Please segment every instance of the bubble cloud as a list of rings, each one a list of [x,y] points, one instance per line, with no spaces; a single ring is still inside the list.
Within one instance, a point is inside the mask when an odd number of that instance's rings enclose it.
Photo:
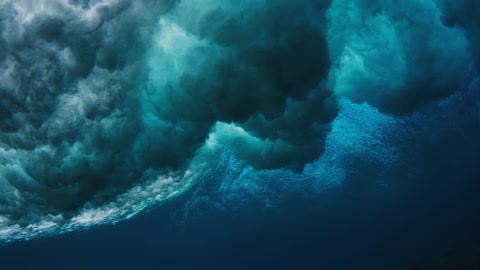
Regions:
[[[427,102],[449,96],[463,85],[473,59],[478,67],[476,17],[461,15],[478,7],[471,0],[451,4],[441,0],[408,1],[284,0],[246,0],[241,2],[230,0],[164,0],[158,1],[94,0],[0,1],[0,238],[7,241],[66,231],[130,217],[149,206],[187,190],[226,150],[255,169],[285,168],[301,174],[305,165],[318,159],[324,151],[326,138],[339,111],[338,98],[348,98],[356,102],[368,102],[383,112],[395,115],[410,114]]]
[[[469,56],[466,52],[467,44],[464,33],[458,29],[445,26],[441,20],[442,13],[434,1],[419,1],[415,0],[401,1],[358,1],[336,0],[329,13],[331,24],[329,31],[329,39],[332,56],[336,61],[336,67],[332,72],[336,93],[358,102],[366,101],[376,106],[382,111],[390,113],[403,114],[411,113],[420,107],[425,102],[446,97],[461,87],[469,67]]]

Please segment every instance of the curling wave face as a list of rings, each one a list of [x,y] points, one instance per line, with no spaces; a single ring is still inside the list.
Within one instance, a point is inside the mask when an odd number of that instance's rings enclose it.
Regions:
[[[471,87],[466,75],[476,78],[477,16],[458,17],[464,10],[480,10],[471,0],[453,6],[441,0],[382,1],[304,0],[295,2],[284,0],[249,0],[241,2],[212,0],[116,1],[96,0],[14,1],[0,0],[0,192],[0,239],[8,241],[64,232],[104,223],[113,223],[133,216],[140,211],[179,194],[210,173],[210,169],[226,151],[255,169],[287,169],[299,173],[324,154],[336,162],[341,147],[328,146],[330,132],[350,111],[345,109],[343,98],[371,104],[391,119],[413,113],[430,101],[447,97],[457,90]],[[229,163],[221,159],[216,172]]]

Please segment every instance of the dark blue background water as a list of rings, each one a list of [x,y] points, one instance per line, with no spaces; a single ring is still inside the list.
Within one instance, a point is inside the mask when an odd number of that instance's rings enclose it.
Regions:
[[[378,114],[362,105],[350,105],[333,134],[347,139],[335,138],[330,145],[355,138],[356,151],[338,150],[343,156],[333,155],[307,168],[305,175],[296,175],[288,171],[256,172],[230,157],[225,155],[216,169],[186,193],[130,220],[54,237],[8,244],[0,249],[0,269],[480,269],[480,117],[478,93],[460,94],[440,104],[432,105],[419,114],[379,126]],[[328,183],[329,178],[337,179],[339,170],[331,164],[341,166],[342,182]],[[389,150],[402,155],[386,161]],[[375,133],[382,126],[382,136]]]

